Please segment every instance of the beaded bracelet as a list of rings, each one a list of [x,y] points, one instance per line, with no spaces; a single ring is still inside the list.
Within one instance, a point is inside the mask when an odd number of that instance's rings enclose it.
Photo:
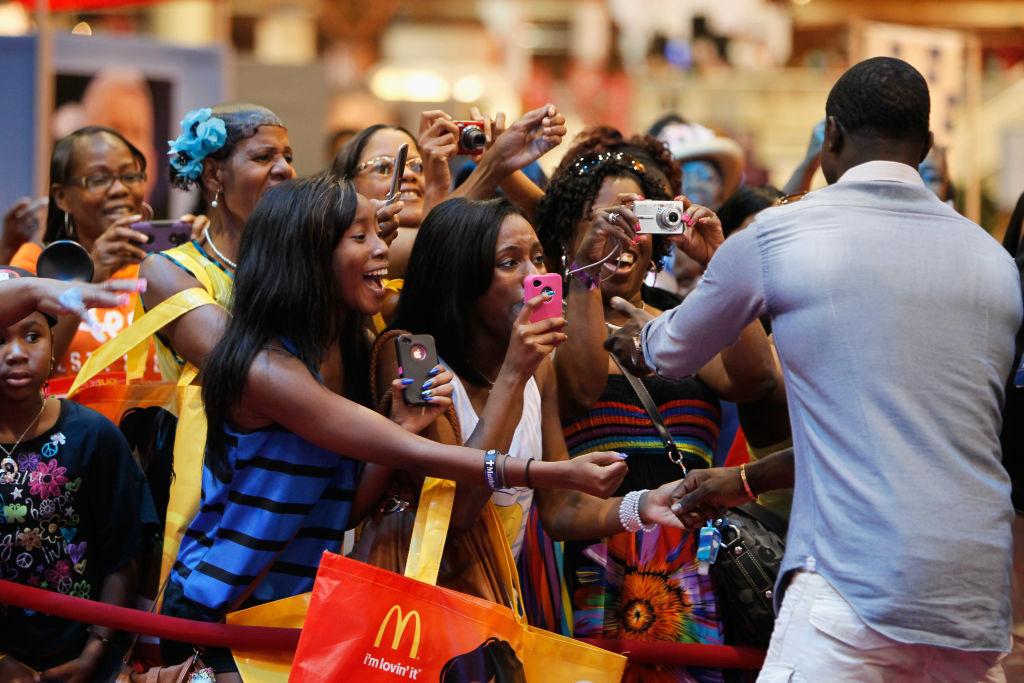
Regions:
[[[649,491],[645,489],[627,493],[623,498],[620,504],[619,513],[619,520],[625,530],[632,533],[639,531],[652,532],[657,526],[657,524],[644,525],[639,513],[639,505],[641,497]]]

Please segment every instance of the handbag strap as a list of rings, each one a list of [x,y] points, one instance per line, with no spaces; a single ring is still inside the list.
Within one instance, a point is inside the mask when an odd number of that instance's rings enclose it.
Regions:
[[[636,394],[645,410],[648,414],[665,447],[669,460],[681,468],[685,477],[688,473],[682,455],[668,429],[651,395],[640,379],[625,368],[614,354],[610,355]]]

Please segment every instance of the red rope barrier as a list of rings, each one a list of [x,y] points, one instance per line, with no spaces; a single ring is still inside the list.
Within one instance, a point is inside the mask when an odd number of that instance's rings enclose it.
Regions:
[[[766,651],[756,648],[731,646],[632,640],[590,639],[580,639],[586,642],[625,655],[631,661],[643,663],[719,668],[730,668],[754,670],[761,668],[766,655]]]
[[[165,616],[65,595],[0,579],[0,603],[6,604],[76,621],[103,626],[117,630],[204,645],[253,652],[295,652],[301,629],[226,625]],[[580,639],[597,646],[626,655],[632,662],[724,668],[759,669],[766,653],[757,648],[628,640]]]
[[[279,651],[292,652],[296,649],[301,629],[225,625],[165,616],[64,595],[7,581],[0,579],[0,602],[71,620],[108,627],[117,630],[188,642],[194,644],[229,648],[244,651]]]

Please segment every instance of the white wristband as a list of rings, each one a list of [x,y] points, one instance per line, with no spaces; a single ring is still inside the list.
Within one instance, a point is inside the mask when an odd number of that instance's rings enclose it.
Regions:
[[[619,520],[626,532],[634,533],[640,531],[650,532],[657,528],[657,524],[644,525],[639,513],[639,505],[642,495],[649,490],[646,489],[627,493],[622,499],[619,510]]]

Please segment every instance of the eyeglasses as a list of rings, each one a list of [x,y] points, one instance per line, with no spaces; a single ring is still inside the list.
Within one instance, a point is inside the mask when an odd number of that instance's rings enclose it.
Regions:
[[[640,174],[644,174],[646,170],[645,165],[629,154],[624,152],[603,152],[584,155],[575,161],[571,170],[578,176],[585,176],[593,169],[606,164],[617,164],[625,166]]]
[[[358,165],[356,169],[358,174],[369,168],[373,174],[381,176],[392,176],[395,166],[395,158],[390,156],[382,155],[370,159]],[[423,162],[421,158],[414,158],[406,160],[406,168],[415,173],[420,175],[423,171]]]
[[[147,177],[146,173],[141,171],[134,171],[118,174],[102,173],[92,174],[81,178],[73,179],[71,184],[80,186],[89,191],[96,191],[107,190],[112,186],[115,179],[119,180],[124,185],[129,187],[141,185],[146,181]]]
[[[804,191],[796,193],[787,195],[783,197],[779,200],[779,205],[784,205],[794,203],[798,201],[804,197],[809,191]]]

